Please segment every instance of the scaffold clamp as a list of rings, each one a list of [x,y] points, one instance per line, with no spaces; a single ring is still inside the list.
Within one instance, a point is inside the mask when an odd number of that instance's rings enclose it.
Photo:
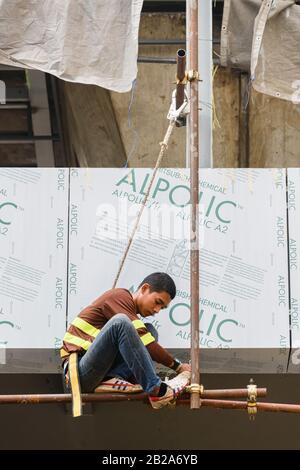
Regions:
[[[257,386],[253,383],[253,379],[250,379],[250,383],[247,386],[248,393],[247,404],[248,415],[250,420],[254,420],[257,413]]]
[[[204,390],[204,386],[196,383],[193,383],[186,387],[186,391],[190,393],[198,393],[200,396],[203,395]]]

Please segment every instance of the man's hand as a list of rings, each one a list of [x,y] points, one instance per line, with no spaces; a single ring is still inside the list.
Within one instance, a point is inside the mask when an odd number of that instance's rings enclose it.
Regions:
[[[181,363],[177,369],[176,368],[176,373],[178,374],[184,371],[188,371],[191,372],[191,365],[188,363],[182,363],[182,365]]]

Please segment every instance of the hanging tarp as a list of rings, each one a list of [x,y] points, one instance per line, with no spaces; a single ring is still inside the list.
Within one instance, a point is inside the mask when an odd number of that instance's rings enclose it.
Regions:
[[[143,0],[42,0],[0,0],[0,63],[8,65],[37,69],[54,75],[67,81],[98,85],[108,89],[120,92],[125,92],[130,90],[137,73],[138,31],[141,11]]]
[[[299,53],[300,35],[300,6],[295,4],[294,0],[279,0],[272,2],[264,0],[262,4],[258,15],[255,21],[253,40],[251,63],[251,75],[253,82],[253,86],[257,91],[296,103],[300,103],[300,57]]]
[[[224,6],[221,35],[221,66],[236,68],[246,71],[250,71],[251,53],[254,22],[261,5],[261,0],[224,0]]]
[[[296,103],[300,103],[300,58],[299,54],[300,32],[300,6],[295,4],[295,0],[225,0],[221,36],[221,65],[240,69],[251,73],[253,87],[260,92]]]

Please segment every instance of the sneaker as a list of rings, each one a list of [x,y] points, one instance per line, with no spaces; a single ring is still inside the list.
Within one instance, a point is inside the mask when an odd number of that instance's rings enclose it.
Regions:
[[[142,387],[138,384],[133,384],[123,379],[118,378],[114,377],[100,383],[100,385],[93,391],[96,393],[108,393],[106,392],[115,393],[134,393],[143,392],[143,391]]]
[[[174,390],[170,387],[168,385],[166,393],[162,396],[153,396],[149,395],[148,397],[151,405],[154,409],[159,409],[166,405],[170,404],[170,405],[174,404],[176,398],[175,395]]]
[[[190,382],[191,373],[188,371],[184,371],[176,376],[176,377],[170,380],[166,380],[165,382],[167,385],[167,389],[166,393],[162,396],[153,396],[149,395],[149,400],[151,405],[154,409],[158,409],[166,405],[170,405],[174,404],[175,400]]]
[[[172,379],[168,380],[168,379],[165,380],[166,384],[174,390],[175,397],[176,397],[185,390],[185,389],[190,383],[191,376],[191,372],[187,371],[182,372]]]

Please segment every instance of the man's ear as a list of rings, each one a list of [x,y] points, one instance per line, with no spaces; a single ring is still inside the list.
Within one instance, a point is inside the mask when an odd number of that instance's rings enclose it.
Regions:
[[[143,294],[147,293],[146,292],[150,287],[151,286],[147,283],[145,283],[141,286],[140,290],[141,288],[141,293]]]

